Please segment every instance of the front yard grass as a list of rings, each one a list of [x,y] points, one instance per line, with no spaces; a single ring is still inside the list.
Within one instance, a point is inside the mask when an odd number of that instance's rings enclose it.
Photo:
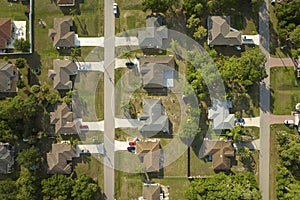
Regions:
[[[289,115],[294,108],[297,103],[300,102],[300,92],[299,94],[300,88],[299,81],[296,77],[295,72],[293,67],[273,67],[275,68],[271,68],[270,72],[271,72],[270,78],[272,99],[272,113],[278,115]]]

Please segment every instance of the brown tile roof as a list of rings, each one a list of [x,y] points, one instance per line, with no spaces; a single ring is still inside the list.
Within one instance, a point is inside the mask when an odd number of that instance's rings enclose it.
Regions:
[[[8,144],[0,143],[0,174],[7,174],[11,172],[11,168],[14,163],[14,152],[10,145]]]
[[[136,147],[136,153],[141,161],[144,165],[146,171],[149,172],[158,172],[160,168],[160,148],[159,141],[154,142],[148,141],[146,142],[137,142]]]
[[[54,27],[53,29],[49,29],[49,37],[53,38],[53,46],[57,48],[58,47],[64,47],[68,48],[75,47],[75,33],[74,31],[70,31],[70,29],[73,25],[73,21],[72,18],[54,18]]]
[[[75,4],[75,0],[57,0],[57,4],[60,6],[74,6]]]
[[[159,184],[144,184],[143,187],[143,199],[148,200],[160,200],[160,196],[161,188]]]
[[[55,111],[50,113],[50,123],[55,125],[55,133],[58,134],[77,134],[78,132],[76,127],[76,123],[73,120],[73,114],[71,110],[69,108],[66,103],[64,103],[58,105]]]
[[[141,72],[142,76],[143,86],[145,88],[164,88],[164,75],[165,71],[169,71],[174,69],[175,65],[175,63],[174,56],[141,56],[140,59]]]
[[[71,163],[71,162],[74,157],[78,157],[74,148],[71,147],[70,144],[52,144],[52,151],[48,153],[47,154],[48,173],[51,174],[70,174],[72,170]]]
[[[7,63],[0,63],[0,92],[16,92],[16,83],[18,76],[17,67],[16,69],[15,65]]]
[[[242,43],[241,32],[237,31],[230,27],[230,17],[228,16],[211,16],[209,17],[208,18],[208,44],[211,45],[241,45]]]
[[[53,70],[49,70],[48,72],[48,76],[49,78],[53,78],[54,82],[53,85],[54,89],[61,90],[68,90],[72,89],[73,85],[72,81],[70,80],[70,76],[76,75],[77,73],[77,69],[76,65],[73,61],[69,60],[63,60],[55,59],[57,60],[53,60]]]
[[[231,165],[230,158],[234,156],[234,149],[232,145],[232,141],[231,140],[227,141],[221,140],[223,141],[217,140],[219,141],[213,140],[205,140],[204,143],[204,155],[208,155],[212,156],[212,159],[213,169],[218,171],[221,170],[227,171],[230,170]]]
[[[12,26],[11,19],[7,18],[0,18],[0,49],[5,49],[7,44],[7,39],[8,41],[11,37],[12,31]]]

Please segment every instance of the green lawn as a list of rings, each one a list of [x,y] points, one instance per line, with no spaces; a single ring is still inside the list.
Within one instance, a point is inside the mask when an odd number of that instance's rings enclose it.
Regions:
[[[291,110],[294,110],[297,103],[300,102],[300,92],[299,94],[300,88],[299,81],[296,77],[295,75],[294,68],[292,67],[274,67],[276,68],[271,68],[271,74],[270,78],[272,94],[272,113],[278,115],[286,115],[290,114]]]
[[[130,1],[132,0],[120,0],[116,3],[118,3],[119,11],[120,11],[120,15],[117,19],[116,17],[115,23],[116,33],[120,33],[125,31],[132,30],[138,28],[144,28],[146,24],[146,15],[148,15],[141,10],[142,0]]]

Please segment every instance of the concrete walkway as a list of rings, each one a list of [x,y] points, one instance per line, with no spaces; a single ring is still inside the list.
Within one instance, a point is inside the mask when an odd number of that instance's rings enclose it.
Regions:
[[[243,118],[245,121],[245,125],[243,126],[248,127],[254,127],[252,126],[256,127],[260,127],[260,117],[255,117],[253,118]]]
[[[290,58],[276,58],[270,57],[270,67],[280,67],[295,66],[295,65],[292,59]]]

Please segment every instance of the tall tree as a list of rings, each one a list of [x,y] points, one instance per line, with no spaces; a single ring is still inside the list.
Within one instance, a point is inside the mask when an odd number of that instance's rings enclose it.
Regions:
[[[35,200],[36,198],[37,191],[36,182],[36,176],[31,173],[27,168],[21,167],[21,171],[19,179],[16,182],[18,191],[17,195],[17,199],[20,200]]]
[[[33,146],[32,147],[23,151],[19,154],[17,158],[17,162],[22,166],[26,168],[35,169],[39,166],[41,161],[40,150],[37,148]]]
[[[80,175],[75,181],[75,183],[73,187],[72,193],[71,197],[72,196],[74,200],[92,200],[96,199],[96,195],[100,195],[99,194],[99,193],[97,194],[98,188],[97,184],[95,184],[91,178],[85,175]]]
[[[151,10],[154,14],[154,12],[160,13],[158,12],[165,12],[171,9],[172,5],[174,4],[174,0],[144,0],[142,4],[142,8],[145,13],[147,10]]]

